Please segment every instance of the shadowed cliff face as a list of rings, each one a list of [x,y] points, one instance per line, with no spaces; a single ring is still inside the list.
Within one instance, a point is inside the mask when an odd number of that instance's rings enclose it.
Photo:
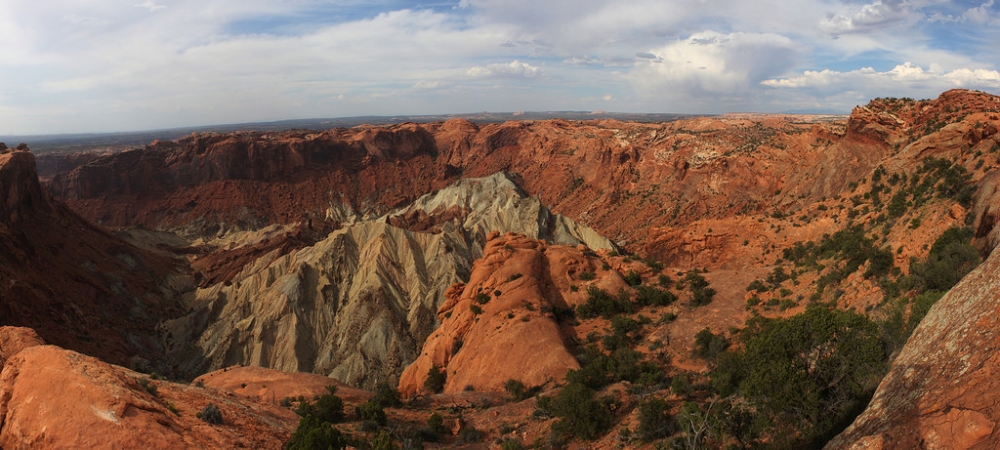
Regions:
[[[131,357],[141,353],[154,358],[164,353],[156,329],[162,319],[176,313],[176,294],[190,287],[175,261],[139,250],[105,231],[90,225],[64,206],[52,200],[39,184],[32,154],[25,150],[0,154],[0,295],[0,324],[32,327],[47,341],[123,364]]]

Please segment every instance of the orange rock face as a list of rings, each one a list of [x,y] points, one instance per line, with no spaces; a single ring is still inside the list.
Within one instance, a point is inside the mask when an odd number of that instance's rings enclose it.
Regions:
[[[195,384],[202,383],[205,387],[228,391],[268,403],[277,404],[286,397],[297,398],[301,396],[307,399],[328,393],[326,386],[337,385],[337,395],[350,404],[361,403],[371,398],[371,393],[348,386],[334,379],[322,375],[299,372],[285,372],[260,367],[246,366],[238,366],[214,371],[198,377],[191,383]]]
[[[447,373],[444,393],[456,393],[470,388],[478,391],[501,391],[507,379],[516,379],[528,386],[538,386],[563,377],[567,370],[579,368],[579,364],[567,348],[569,339],[577,339],[571,328],[564,329],[557,321],[552,309],[572,307],[582,302],[586,296],[582,292],[572,293],[569,286],[580,272],[595,272],[597,279],[588,283],[615,291],[624,284],[617,272],[600,270],[600,258],[585,255],[583,249],[572,246],[552,246],[540,241],[513,234],[501,236],[493,232],[484,251],[484,256],[476,262],[468,283],[452,286],[438,314],[442,324],[427,340],[419,357],[402,373],[399,390],[403,396],[413,396],[424,391],[424,384],[431,367],[437,367]]]
[[[255,402],[238,402],[219,391],[161,381],[149,381],[144,375],[104,363],[94,358],[53,346],[35,346],[23,350],[8,361],[0,375],[0,446],[6,449],[67,448],[115,449],[120,448],[279,448],[287,438],[299,419],[289,410]],[[195,416],[209,403],[216,405],[222,414],[223,424],[212,425]],[[140,380],[156,387],[155,392],[140,385]]]
[[[0,328],[0,369],[4,365],[7,360],[25,348],[42,345],[46,343],[39,337],[35,331],[29,328],[4,326]]]

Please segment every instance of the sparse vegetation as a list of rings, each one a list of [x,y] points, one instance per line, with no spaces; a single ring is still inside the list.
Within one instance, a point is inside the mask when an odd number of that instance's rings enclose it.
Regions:
[[[553,431],[558,434],[588,440],[592,440],[601,436],[610,428],[613,418],[611,411],[611,406],[615,401],[609,397],[594,399],[594,390],[579,382],[571,382],[562,388],[555,398],[543,397],[539,400],[539,408],[546,410],[559,419],[553,426]]]
[[[301,417],[312,416],[320,421],[332,424],[341,422],[344,418],[343,403],[342,399],[336,395],[337,388],[334,384],[326,387],[327,393],[317,397],[315,405],[303,399],[300,402],[295,412]]]
[[[429,370],[424,385],[425,389],[433,393],[440,393],[443,391],[446,380],[446,373],[438,368],[437,366],[432,366]]]
[[[217,406],[212,403],[208,403],[197,415],[198,418],[207,423],[215,425],[222,424],[223,422],[223,417],[221,412]]]
[[[522,401],[532,397],[540,391],[540,387],[527,388],[520,380],[510,379],[505,382],[504,386],[507,393],[516,401]]]
[[[632,312],[632,305],[628,293],[620,292],[617,298],[613,297],[606,291],[595,286],[589,286],[587,290],[588,297],[586,303],[576,307],[576,315],[581,318],[591,318],[599,316],[608,319],[615,314],[628,313]]]

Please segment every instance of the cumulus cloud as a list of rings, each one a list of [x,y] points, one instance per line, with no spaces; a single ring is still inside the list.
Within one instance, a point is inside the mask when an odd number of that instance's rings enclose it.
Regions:
[[[837,35],[858,32],[862,32],[885,27],[889,25],[913,19],[918,15],[912,10],[910,2],[903,0],[874,0],[871,4],[866,4],[856,11],[828,15],[827,19],[821,23],[822,28],[833,35]]]
[[[908,62],[896,66],[890,70],[880,72],[870,67],[844,72],[826,69],[819,71],[805,71],[801,76],[785,78],[764,80],[760,84],[771,88],[808,90],[824,95],[849,90],[865,92],[873,96],[886,95],[879,92],[914,92],[921,96],[935,96],[938,92],[953,88],[992,89],[1000,89],[1000,72],[995,70],[960,68],[949,71],[942,71],[938,66],[927,69]]]
[[[990,0],[975,7],[967,9],[961,15],[955,15],[938,12],[933,13],[928,19],[930,22],[963,23],[987,24],[994,18],[990,11],[996,3],[995,0]]]
[[[539,68],[527,63],[516,60],[503,64],[500,63],[490,64],[486,66],[475,66],[469,69],[466,73],[468,76],[476,78],[497,77],[509,78],[510,77],[533,78],[539,76],[543,72]]]
[[[799,48],[789,38],[774,34],[731,33],[727,34],[708,31],[694,34],[685,39],[671,42],[660,48],[649,51],[656,59],[641,58],[629,76],[640,95],[655,99],[702,98],[714,102],[718,96],[740,95],[747,94],[761,81],[785,71],[796,61]]]
[[[498,110],[604,109],[624,111],[718,112],[737,109],[765,111],[837,97],[846,103],[861,95],[884,96],[880,89],[934,89],[961,86],[990,88],[1000,54],[997,0],[977,0],[965,5],[939,0],[583,0],[463,0],[450,8],[429,0],[318,2],[314,0],[137,0],[114,2],[0,0],[0,133],[107,131],[306,117]],[[957,35],[964,39],[958,43],[946,40]],[[961,34],[946,28],[962,26]],[[923,93],[895,92],[914,97]]]

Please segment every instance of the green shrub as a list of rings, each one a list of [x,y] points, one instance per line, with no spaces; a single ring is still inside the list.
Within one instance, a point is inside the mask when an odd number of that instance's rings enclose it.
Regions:
[[[332,424],[341,422],[344,418],[343,403],[342,399],[336,395],[336,385],[331,385],[326,387],[327,393],[322,395],[317,399],[315,404],[311,404],[307,401],[301,400],[295,412],[301,417],[311,415],[320,421]]]
[[[426,425],[429,430],[438,435],[444,434],[447,430],[444,425],[444,421],[443,417],[436,413],[432,413],[428,418],[426,422]]]
[[[343,449],[347,447],[347,440],[342,437],[340,432],[329,423],[321,421],[311,415],[307,415],[300,420],[298,426],[291,436],[290,440],[284,445],[284,450],[303,450],[326,449]]]
[[[477,315],[482,314],[483,310],[477,305],[474,304],[470,305],[470,311],[475,315]]]
[[[670,291],[651,286],[640,285],[636,287],[637,294],[636,299],[636,303],[642,306],[666,306],[676,301],[677,297]]]
[[[606,354],[595,345],[591,344],[584,347],[584,354],[580,357],[583,362],[580,369],[568,371],[566,376],[568,382],[578,382],[594,389],[599,389],[613,382],[624,381],[635,382],[642,378],[648,385],[657,382],[663,378],[662,370],[655,364],[648,361],[644,361],[642,353],[624,346],[617,346],[610,354]]]
[[[672,378],[670,387],[671,391],[680,396],[686,395],[691,391],[691,386],[687,376],[683,374],[681,374]]]
[[[714,360],[717,355],[728,348],[730,344],[728,340],[720,334],[718,335],[712,333],[710,329],[707,327],[697,333],[695,337],[695,347],[694,354],[703,359]]]
[[[911,264],[910,270],[913,284],[920,290],[945,292],[955,285],[963,277],[980,263],[980,258],[975,248],[970,245],[971,234],[970,230],[953,227],[942,233],[933,244],[926,260],[922,263]]]
[[[617,299],[613,297],[606,291],[595,286],[589,286],[587,290],[588,297],[586,303],[577,306],[576,312],[577,316],[585,319],[600,316],[607,319],[616,314],[632,312],[632,306],[627,297],[627,292],[624,299],[620,292]]]
[[[358,417],[363,422],[370,421],[382,426],[386,426],[387,418],[382,405],[374,400],[371,400],[355,407],[355,411]]]
[[[441,393],[444,388],[446,380],[446,373],[438,368],[437,366],[432,366],[429,370],[424,385],[425,389],[433,393]]]
[[[157,384],[153,382],[148,378],[139,378],[138,383],[144,390],[154,397],[158,396],[158,388]]]
[[[470,424],[467,424],[461,428],[458,435],[457,444],[469,444],[479,442],[483,437],[483,433],[479,430],[474,427]]]
[[[784,281],[789,279],[789,275],[785,272],[783,267],[777,265],[772,272],[765,280],[773,286],[777,287]]]
[[[485,305],[486,304],[490,301],[490,297],[487,293],[480,292],[475,295],[474,299],[477,303]]]
[[[610,428],[613,418],[609,407],[612,402],[608,399],[594,400],[594,390],[580,383],[571,382],[562,388],[555,398],[551,402],[551,413],[560,419],[553,426],[553,431],[558,434],[581,438],[587,440],[593,440],[601,436]]]
[[[768,291],[768,289],[764,283],[758,279],[753,281],[747,286],[746,291],[749,292],[751,291],[764,292]]]
[[[524,450],[525,448],[523,444],[519,440],[515,439],[507,439],[502,442],[501,446],[501,450]]]
[[[713,299],[716,291],[709,287],[709,282],[701,275],[702,271],[694,269],[686,273],[685,277],[677,283],[682,287],[687,285],[692,295],[691,306],[697,307],[709,304]]]
[[[717,366],[711,375],[712,384],[724,397],[736,392],[751,403],[761,417],[771,423],[772,436],[777,446],[798,448],[824,442],[852,421],[865,405],[886,370],[886,359],[879,326],[863,315],[811,304],[805,313],[785,319],[751,318],[740,335],[745,345],[740,351],[720,353],[717,358]]]
[[[522,401],[532,397],[540,391],[540,387],[527,388],[521,381],[513,379],[508,379],[504,386],[507,393],[510,394],[515,401]]]
[[[375,395],[372,400],[386,407],[401,407],[402,403],[399,392],[387,382],[380,382],[376,384],[375,391]]]
[[[710,304],[712,301],[716,292],[713,288],[703,288],[703,289],[692,290],[692,296],[691,305],[695,307],[704,306]]]
[[[208,403],[197,416],[199,418],[203,421],[210,424],[215,424],[215,425],[223,423],[223,417],[221,411],[212,403]]]
[[[640,439],[647,442],[666,437],[673,433],[673,421],[669,413],[670,408],[668,403],[664,400],[659,398],[651,397],[638,404],[639,414],[639,424],[636,429],[636,433]]]
[[[630,286],[637,286],[642,284],[642,278],[640,274],[634,270],[630,269],[623,278],[626,283]]]
[[[379,430],[372,438],[369,446],[371,450],[395,450],[396,448],[392,442],[391,436],[389,432],[385,430]]]
[[[578,279],[585,281],[595,280],[596,276],[595,272],[587,271],[581,271],[578,275]]]

